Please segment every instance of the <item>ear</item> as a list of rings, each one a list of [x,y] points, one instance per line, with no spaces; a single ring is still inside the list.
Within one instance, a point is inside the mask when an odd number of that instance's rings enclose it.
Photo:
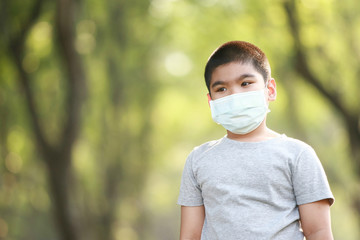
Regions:
[[[209,92],[207,95],[207,96],[209,107],[210,105],[210,101],[212,100]]]
[[[268,101],[275,101],[277,93],[276,90],[276,83],[274,78],[271,78],[268,82],[267,86],[268,92]]]

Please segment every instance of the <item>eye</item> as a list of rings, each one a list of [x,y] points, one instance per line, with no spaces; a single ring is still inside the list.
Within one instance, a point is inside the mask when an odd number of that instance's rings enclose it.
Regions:
[[[226,91],[226,88],[225,87],[221,87],[217,89],[216,88],[216,92],[222,92]]]
[[[241,86],[247,86],[251,84],[251,82],[247,82],[245,81],[241,83]]]

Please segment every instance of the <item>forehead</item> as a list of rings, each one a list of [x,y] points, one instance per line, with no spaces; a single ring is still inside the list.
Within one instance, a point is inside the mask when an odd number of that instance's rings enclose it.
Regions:
[[[245,75],[251,75],[255,78],[263,79],[262,74],[256,70],[254,66],[250,63],[232,62],[227,64],[221,65],[214,69],[214,70],[212,74],[210,84],[214,81],[225,81],[237,79]]]

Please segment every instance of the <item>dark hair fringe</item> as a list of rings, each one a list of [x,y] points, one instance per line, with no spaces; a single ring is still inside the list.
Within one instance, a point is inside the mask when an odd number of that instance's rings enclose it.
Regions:
[[[265,83],[270,77],[271,72],[269,63],[267,58],[265,54],[261,49],[254,45],[248,42],[242,41],[232,41],[225,43],[216,49],[210,56],[206,65],[204,75],[207,88],[210,94],[210,83],[213,71],[219,66],[233,62],[246,63],[251,63],[255,68],[263,76]]]

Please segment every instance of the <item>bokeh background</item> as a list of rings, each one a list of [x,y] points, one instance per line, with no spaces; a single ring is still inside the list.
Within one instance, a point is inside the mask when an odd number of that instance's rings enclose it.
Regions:
[[[216,47],[229,40],[245,40],[255,44],[264,50],[272,66],[272,76],[277,80],[278,98],[270,107],[268,126],[274,130],[305,141],[314,147],[326,170],[336,201],[331,208],[334,239],[345,240],[360,240],[360,130],[359,126],[360,108],[359,96],[360,92],[360,2],[356,0],[98,0],[0,0],[0,239],[13,240],[162,240],[178,239],[180,216],[176,203],[182,170],[187,156],[196,145],[224,136],[224,129],[212,122],[207,101],[203,72],[208,57]]]

